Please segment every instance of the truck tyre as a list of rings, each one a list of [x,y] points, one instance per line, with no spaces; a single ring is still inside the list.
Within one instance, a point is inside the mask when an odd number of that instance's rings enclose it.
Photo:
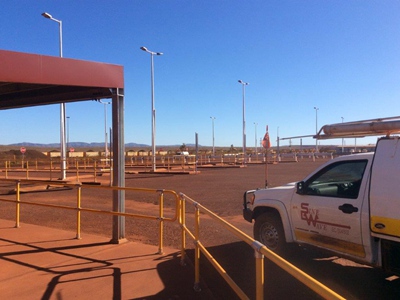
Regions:
[[[276,214],[269,212],[260,215],[256,218],[254,228],[254,238],[264,244],[268,248],[273,251],[280,254],[284,253],[285,243],[286,245],[284,233],[281,220]]]

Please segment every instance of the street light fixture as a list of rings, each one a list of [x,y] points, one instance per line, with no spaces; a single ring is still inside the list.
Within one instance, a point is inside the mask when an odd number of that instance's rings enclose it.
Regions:
[[[154,55],[158,55],[159,56],[164,54],[160,52],[154,52],[150,51],[145,47],[140,47],[140,49],[150,54],[151,60],[151,105],[152,125],[152,171],[155,172],[156,170],[156,155],[155,150],[156,152],[155,145],[156,124],[155,118],[156,110],[155,112],[154,93],[154,64],[153,59]]]
[[[318,112],[319,108],[315,107],[314,108],[316,112],[316,135],[318,134]],[[317,154],[318,152],[318,140],[316,136],[316,152]]]
[[[242,84],[242,93],[243,97],[242,102],[243,120],[243,159],[243,164],[247,163],[246,162],[246,135],[245,116],[245,86],[249,85],[249,83],[241,80],[238,80],[239,83]]]
[[[60,143],[61,165],[60,167],[61,171],[61,180],[65,180],[66,178],[66,124],[66,104],[61,102],[60,107]],[[49,13],[45,12],[41,14],[41,15],[46,18],[58,23],[59,25],[59,55],[62,59],[63,55],[62,34],[62,21],[54,18]]]
[[[214,157],[215,155],[215,145],[214,130],[214,119],[215,121],[216,117],[210,117],[212,120],[212,153]]]

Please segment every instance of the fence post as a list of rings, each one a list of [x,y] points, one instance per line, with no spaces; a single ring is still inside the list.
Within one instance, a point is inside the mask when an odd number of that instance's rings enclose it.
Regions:
[[[76,187],[77,185],[77,226],[76,239],[81,239],[80,230],[81,232],[81,210],[80,212],[81,206],[81,184],[77,184]]]
[[[255,255],[256,275],[256,299],[259,300],[263,300],[264,298],[264,255],[255,250]]]
[[[50,180],[52,180],[52,167],[53,169],[52,164],[52,159],[50,159]]]
[[[251,245],[251,246],[254,250],[256,278],[256,299],[259,300],[263,300],[264,298],[264,256],[260,251],[261,249],[264,245],[258,241],[254,241]]]
[[[185,230],[186,225],[185,216],[186,206],[186,202],[183,194],[181,193],[180,192],[180,197],[179,216],[179,221],[181,228],[181,265],[185,265],[186,251],[185,253],[186,245],[186,228]]]
[[[96,182],[96,178],[97,174],[96,175],[96,170],[97,164],[96,166],[97,161],[95,159],[94,162],[94,182]]]
[[[26,179],[29,179],[29,163],[27,159],[26,164]]]
[[[164,222],[163,211],[164,195],[164,191],[162,190],[157,191],[160,193],[159,198],[159,249],[158,254],[163,254],[163,228]]]
[[[8,179],[8,168],[9,162],[7,165],[7,161],[5,161],[5,178]]]
[[[16,183],[16,221],[15,228],[19,228],[20,226],[20,181],[19,179]]]
[[[79,182],[79,162],[80,161],[76,160],[76,181]]]
[[[198,202],[194,203],[195,207],[195,258],[194,256],[195,262],[195,277],[194,290],[198,292],[202,291],[201,290],[200,283],[200,248],[198,244],[199,244],[199,231],[200,215],[200,211],[198,207]]]

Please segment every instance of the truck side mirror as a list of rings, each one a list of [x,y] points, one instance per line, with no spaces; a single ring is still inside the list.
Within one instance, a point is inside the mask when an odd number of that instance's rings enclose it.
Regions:
[[[301,182],[297,182],[296,187],[296,193],[299,194],[303,194],[305,193],[304,189],[305,191],[305,182],[303,181],[299,181]]]

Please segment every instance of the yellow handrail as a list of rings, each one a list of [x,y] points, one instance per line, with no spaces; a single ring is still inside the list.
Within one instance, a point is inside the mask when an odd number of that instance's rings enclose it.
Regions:
[[[23,204],[54,208],[70,210],[76,210],[77,214],[76,221],[76,238],[81,239],[81,212],[87,212],[105,214],[117,216],[131,217],[136,218],[154,220],[159,222],[159,253],[163,254],[163,232],[164,222],[174,222],[178,219],[179,211],[179,198],[176,192],[169,190],[124,187],[106,186],[98,186],[75,184],[68,184],[48,181],[28,180],[20,180],[2,179],[2,181],[12,182],[16,182],[16,196],[15,200],[9,199],[0,199],[0,201],[15,203],[16,205],[16,223],[15,227],[20,227],[20,205]],[[112,211],[82,207],[82,201],[81,197],[82,189],[89,189],[91,188],[110,190],[119,190],[159,194],[158,195],[159,203],[159,212],[158,216],[154,216],[130,213]],[[77,189],[76,200],[76,205],[74,206],[52,204],[28,201],[21,201],[21,184],[23,183],[58,186],[71,189],[75,188]],[[175,199],[175,211],[173,217],[164,217],[164,194],[168,194],[167,193],[172,195]]]
[[[241,299],[248,299],[248,297],[233,280],[224,269],[203,245],[200,239],[200,211],[204,213],[220,224],[228,231],[252,247],[255,252],[256,278],[256,299],[260,300],[264,298],[264,257],[266,257],[325,299],[344,299],[344,298],[282,258],[257,241],[235,227],[202,205],[182,193],[178,195],[175,191],[155,189],[106,186],[99,186],[75,184],[68,184],[50,181],[28,180],[20,180],[2,179],[3,181],[16,182],[16,196],[15,200],[9,199],[0,199],[0,201],[10,202],[14,202],[16,206],[16,227],[20,227],[20,205],[24,204],[55,208],[71,210],[76,210],[76,238],[81,239],[81,212],[86,212],[106,214],[117,216],[131,217],[144,219],[155,220],[159,222],[159,253],[163,254],[163,236],[164,232],[163,227],[165,221],[172,222],[178,221],[181,228],[181,263],[183,264],[186,257],[186,234],[195,242],[195,278],[194,289],[200,292],[200,257],[201,253],[209,260],[212,265],[237,295]],[[159,204],[158,216],[145,215],[88,208],[82,207],[82,189],[93,189],[97,189],[130,191],[150,193],[154,193],[158,194]],[[76,206],[58,205],[26,201],[22,201],[20,197],[21,193],[21,185],[23,183],[59,186],[76,189]],[[164,195],[167,193],[172,195],[175,199],[175,214],[169,218],[164,217]],[[193,204],[195,208],[195,212],[194,217],[195,221],[193,234],[186,225],[186,203],[187,201]]]
[[[199,240],[199,236],[200,210],[219,223],[227,230],[245,242],[253,248],[255,252],[256,268],[256,299],[260,300],[264,298],[264,255],[266,257],[325,299],[345,299],[338,294],[299,269],[270,250],[266,246],[255,240],[226,221],[208,209],[182,193],[180,194],[182,214],[185,215],[185,202],[189,201],[195,206],[195,234],[191,233],[184,223],[181,224],[182,231],[188,233],[195,240],[195,287],[199,285],[199,276],[200,272],[199,268],[200,250],[204,255],[213,265],[229,285],[241,299],[248,299],[244,293],[232,280],[226,273],[226,272],[220,265],[215,263],[215,259],[211,255],[204,247]],[[182,242],[182,256],[185,256],[185,246]],[[182,223],[185,218],[181,217]]]

